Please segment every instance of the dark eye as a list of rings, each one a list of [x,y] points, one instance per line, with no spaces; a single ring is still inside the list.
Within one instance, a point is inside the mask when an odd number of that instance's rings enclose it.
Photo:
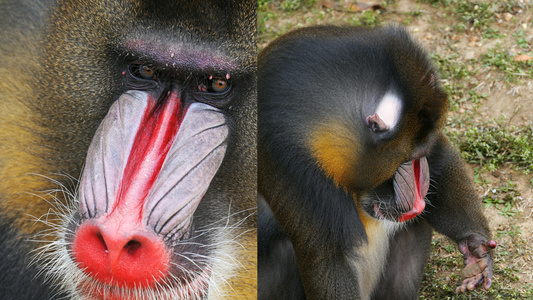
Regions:
[[[197,89],[198,92],[204,93],[208,93],[223,94],[228,91],[230,90],[231,86],[228,80],[227,80],[223,78],[209,77],[211,78],[207,78],[198,84]]]
[[[218,79],[213,79],[211,82],[211,86],[213,91],[218,93],[222,93],[226,91],[229,87],[228,81],[221,79],[216,78]]]
[[[146,79],[151,79],[153,78],[155,73],[153,69],[149,66],[145,65],[141,65],[139,68],[139,72],[142,77]]]
[[[155,70],[154,69],[151,65],[138,63],[134,63],[129,66],[129,68],[130,74],[134,77],[138,79],[145,80],[155,80],[156,78]]]
[[[232,98],[232,85],[230,80],[223,77],[218,77],[210,76],[202,79],[197,82],[193,96],[195,100],[201,102],[220,108],[227,106]]]

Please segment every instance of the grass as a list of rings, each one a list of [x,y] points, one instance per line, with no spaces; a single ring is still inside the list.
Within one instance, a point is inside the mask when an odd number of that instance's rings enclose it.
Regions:
[[[527,126],[520,127],[509,125],[504,119],[499,120],[493,120],[470,127],[458,130],[454,129],[448,130],[448,135],[452,141],[460,150],[464,159],[469,163],[476,164],[488,171],[495,171],[503,165],[509,165],[517,169],[522,171],[526,174],[530,174],[533,170],[533,122]]]
[[[506,217],[510,217],[514,216],[520,212],[516,209],[517,201],[523,200],[522,199],[519,191],[516,185],[510,180],[502,185],[495,188],[490,189],[482,198],[486,208],[493,206],[500,210],[499,214]]]

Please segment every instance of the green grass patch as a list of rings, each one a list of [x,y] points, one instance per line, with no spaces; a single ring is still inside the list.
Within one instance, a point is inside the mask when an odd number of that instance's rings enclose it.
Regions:
[[[485,53],[480,56],[479,61],[486,67],[492,68],[499,71],[503,73],[504,79],[508,82],[516,82],[523,78],[531,78],[533,75],[533,60],[525,61],[513,61],[516,54],[512,54],[508,51],[500,46],[490,49]],[[520,39],[516,42],[522,43]]]
[[[448,135],[453,143],[459,148],[463,157],[467,162],[480,165],[484,170],[493,171],[499,168],[504,164],[508,164],[517,169],[522,170],[525,174],[529,174],[533,169],[533,123],[526,126],[517,127],[508,124],[502,120],[479,124],[459,130],[455,129],[448,129]]]
[[[500,210],[499,214],[506,217],[510,217],[514,216],[520,212],[516,208],[517,201],[522,200],[519,190],[518,191],[516,184],[509,180],[508,182],[498,187],[493,188],[488,191],[482,198],[486,208],[493,206]]]

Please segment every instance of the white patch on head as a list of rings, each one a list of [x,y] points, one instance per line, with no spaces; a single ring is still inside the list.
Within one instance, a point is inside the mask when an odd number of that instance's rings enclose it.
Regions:
[[[402,102],[400,98],[396,95],[390,92],[387,92],[382,99],[377,108],[376,113],[379,117],[384,123],[388,129],[394,129],[397,124],[399,120],[402,107]]]

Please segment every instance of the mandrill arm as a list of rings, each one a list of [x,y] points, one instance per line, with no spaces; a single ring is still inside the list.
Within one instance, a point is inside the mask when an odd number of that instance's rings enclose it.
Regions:
[[[468,174],[467,168],[459,154],[445,137],[440,136],[428,159],[430,168],[431,187],[427,197],[429,204],[426,208],[425,217],[436,230],[448,236],[458,243],[459,249],[464,256],[466,267],[463,271],[464,282],[456,289],[459,294],[467,290],[471,290],[482,284],[485,289],[489,289],[492,282],[492,255],[497,243],[492,240],[487,221],[482,212],[481,204],[473,187],[472,181]]]

